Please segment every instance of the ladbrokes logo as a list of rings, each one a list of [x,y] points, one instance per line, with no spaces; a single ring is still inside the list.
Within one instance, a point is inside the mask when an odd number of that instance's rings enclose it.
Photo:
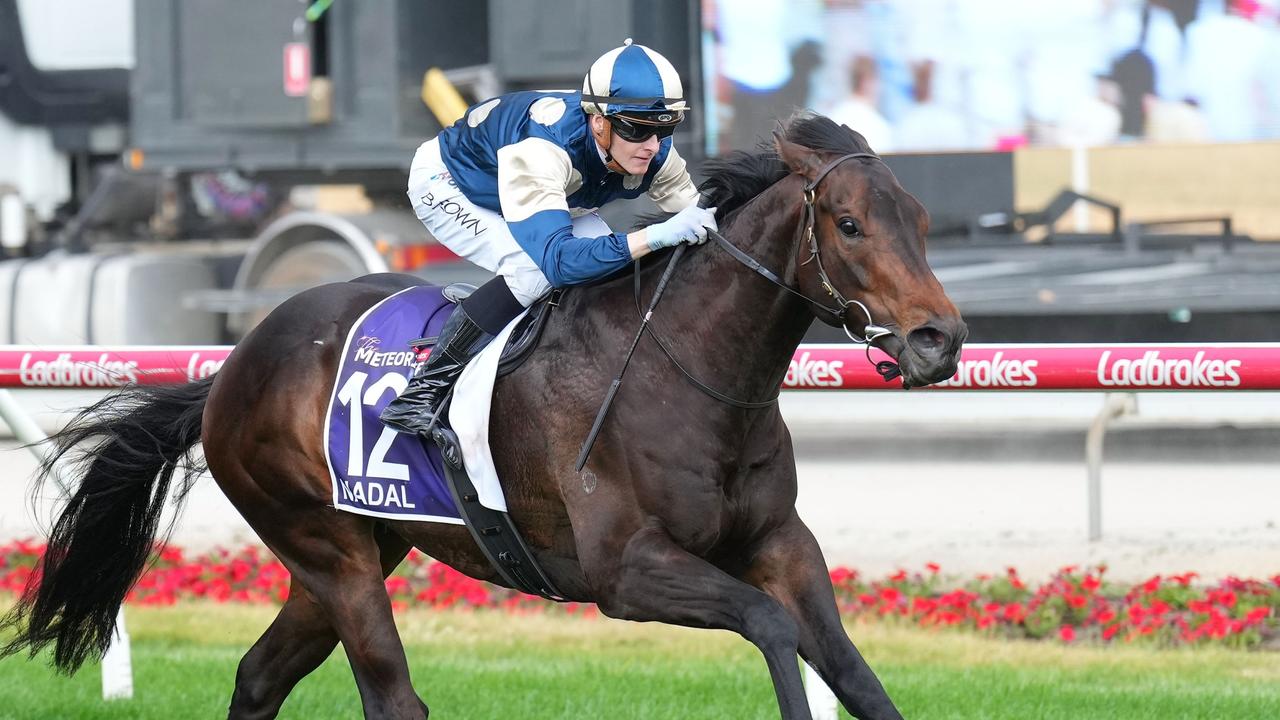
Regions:
[[[186,368],[186,373],[188,381],[193,381],[206,378],[217,372],[222,366],[225,360],[213,358],[202,358],[200,353],[192,353],[188,360]]]
[[[936,383],[937,386],[958,388],[975,387],[987,388],[1000,387],[1035,387],[1037,383],[1036,368],[1038,364],[1037,360],[1006,359],[1003,352],[997,351],[991,359],[959,361],[956,374],[947,380]]]
[[[1219,359],[1205,360],[1205,351],[1198,351],[1193,358],[1170,359],[1161,358],[1158,350],[1148,350],[1139,359],[1123,358],[1111,361],[1112,353],[1109,349],[1101,354],[1097,367],[1098,384],[1107,386],[1238,387],[1242,382],[1237,371],[1243,363],[1239,359],[1224,360]]]
[[[843,380],[841,372],[844,362],[840,360],[813,360],[810,353],[806,351],[797,359],[792,360],[784,380],[784,385],[791,387],[839,387],[843,385]]]
[[[124,385],[138,380],[138,362],[130,360],[111,360],[105,352],[95,361],[73,361],[71,353],[61,353],[52,360],[32,362],[32,353],[24,353],[19,370],[20,382],[24,385],[42,387],[95,387]]]

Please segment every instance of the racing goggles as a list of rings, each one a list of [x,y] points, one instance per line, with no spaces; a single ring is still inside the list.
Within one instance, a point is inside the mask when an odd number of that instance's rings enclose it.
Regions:
[[[682,118],[681,114],[675,114],[675,122],[653,122],[631,116],[611,115],[607,118],[611,125],[616,136],[625,141],[633,143],[642,143],[655,136],[660,140],[670,137]]]

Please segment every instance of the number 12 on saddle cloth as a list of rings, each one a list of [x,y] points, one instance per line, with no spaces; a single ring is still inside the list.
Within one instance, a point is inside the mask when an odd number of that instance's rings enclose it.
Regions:
[[[335,507],[349,512],[391,519],[464,524],[446,483],[442,457],[434,443],[423,443],[418,436],[402,434],[382,425],[377,418],[385,406],[406,387],[409,376],[421,357],[410,345],[416,339],[438,335],[453,306],[439,287],[419,286],[400,291],[371,307],[356,321],[346,339],[325,420],[326,458],[331,477]],[[494,351],[491,363],[482,355],[474,360],[459,380],[454,393],[467,396],[450,414],[483,506],[505,512],[506,507],[489,452],[487,433],[489,408],[498,355],[506,344],[503,336],[490,345]],[[504,336],[519,322],[519,318],[504,331]]]

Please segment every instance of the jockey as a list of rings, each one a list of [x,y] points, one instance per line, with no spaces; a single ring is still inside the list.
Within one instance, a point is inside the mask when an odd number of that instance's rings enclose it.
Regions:
[[[406,388],[380,415],[381,422],[399,431],[429,436],[445,395],[467,363],[512,320],[552,288],[593,283],[647,254],[682,243],[701,243],[716,226],[713,209],[697,208],[698,192],[671,140],[687,108],[678,74],[663,55],[630,40],[594,61],[580,91],[527,91],[507,94],[470,107],[459,121],[419,147],[410,170],[408,192],[418,218],[438,241],[468,260],[498,275],[455,307],[426,362],[419,366]],[[633,233],[613,233],[594,210],[618,198],[635,198],[647,193],[662,211],[677,213],[671,218]]]

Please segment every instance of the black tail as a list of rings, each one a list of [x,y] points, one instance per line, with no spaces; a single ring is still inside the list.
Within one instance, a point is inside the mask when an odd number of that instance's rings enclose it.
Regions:
[[[91,654],[99,658],[108,648],[121,604],[147,562],[156,540],[161,516],[176,470],[183,469],[173,500],[180,505],[204,464],[189,453],[201,438],[203,412],[212,378],[184,385],[127,387],[82,410],[65,428],[50,438],[51,451],[37,473],[36,487],[47,481],[64,456],[69,474],[81,478],[52,529],[45,554],[16,608],[0,622],[0,628],[18,628],[17,637],[0,649],[0,658],[27,649],[32,655],[54,642],[54,665],[60,670],[73,674]]]

